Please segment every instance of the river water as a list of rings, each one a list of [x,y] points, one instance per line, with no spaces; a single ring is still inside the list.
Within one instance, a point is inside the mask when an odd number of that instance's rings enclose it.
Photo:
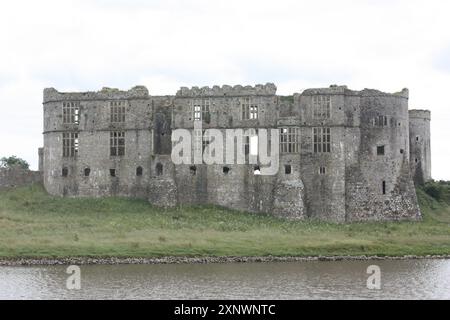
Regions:
[[[0,299],[450,299],[450,260],[400,260],[396,261],[356,261],[273,263],[225,264],[138,265],[105,265],[81,266],[81,290],[68,290],[66,284],[68,277],[66,266],[12,267],[0,267]],[[381,273],[381,290],[371,290],[367,288],[367,268],[372,265],[379,266]]]

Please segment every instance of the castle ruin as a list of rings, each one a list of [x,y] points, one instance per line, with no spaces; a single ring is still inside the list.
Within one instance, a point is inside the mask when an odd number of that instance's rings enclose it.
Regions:
[[[249,212],[264,213],[291,219],[314,219],[337,222],[421,220],[414,184],[421,184],[431,179],[430,126],[430,112],[423,110],[408,110],[408,89],[391,94],[369,89],[354,91],[342,86],[306,90],[292,96],[277,96],[275,84],[251,86],[225,86],[181,88],[175,96],[151,96],[145,87],[139,86],[127,91],[105,88],[99,92],[61,93],[52,88],[44,89],[44,146],[40,151],[40,165],[46,190],[53,195],[73,197],[87,197],[122,196],[148,199],[152,204],[163,207],[200,204],[212,204]],[[201,122],[203,130],[250,129],[257,137],[259,129],[279,129],[279,169],[276,175],[259,175],[259,164],[175,164],[172,160],[172,131],[179,129],[193,130],[196,122]],[[247,134],[243,139],[243,152],[248,156],[250,147],[250,138]]]

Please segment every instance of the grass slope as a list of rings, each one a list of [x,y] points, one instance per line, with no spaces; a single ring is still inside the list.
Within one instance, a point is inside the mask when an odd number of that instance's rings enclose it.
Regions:
[[[450,206],[442,201],[437,201],[422,190],[417,191],[425,218],[422,223],[362,223],[347,225],[340,225],[318,222],[291,222],[268,216],[254,215],[211,206],[187,207],[169,210],[158,209],[144,201],[119,198],[93,199],[65,199],[48,196],[40,185],[0,192],[0,257],[4,259],[22,257],[144,257],[179,256],[258,256],[383,255],[391,256],[406,255],[450,254]]]

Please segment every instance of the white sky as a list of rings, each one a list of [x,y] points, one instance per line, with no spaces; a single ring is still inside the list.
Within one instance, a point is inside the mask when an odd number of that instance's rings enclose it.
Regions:
[[[432,110],[432,140],[433,174],[435,179],[450,179],[450,151],[449,144],[450,108],[448,96],[450,92],[450,1],[342,0],[338,1],[258,0],[197,0],[191,1],[173,0],[155,1],[133,0],[68,0],[10,1],[0,1],[0,156],[16,155],[25,158],[37,169],[37,148],[42,146],[42,91],[44,87],[54,87],[61,91],[98,90],[105,86],[127,89],[139,84],[146,85],[152,95],[175,94],[180,86],[206,85],[276,83],[279,94],[291,94],[309,87],[327,87],[331,84],[346,84],[352,89],[373,88],[389,92],[398,91],[405,87],[410,88],[410,108],[426,108]]]

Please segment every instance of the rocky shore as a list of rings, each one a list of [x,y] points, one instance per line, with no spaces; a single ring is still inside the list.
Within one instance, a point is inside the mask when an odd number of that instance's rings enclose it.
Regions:
[[[257,263],[280,262],[337,261],[348,261],[395,260],[408,260],[431,259],[450,259],[450,255],[429,255],[423,256],[407,255],[405,256],[327,256],[305,257],[278,257],[274,256],[258,257],[172,257],[150,258],[126,258],[110,257],[106,258],[84,257],[50,258],[36,258],[0,259],[0,266],[40,266],[63,265],[126,265],[149,264],[203,264],[226,263]]]

